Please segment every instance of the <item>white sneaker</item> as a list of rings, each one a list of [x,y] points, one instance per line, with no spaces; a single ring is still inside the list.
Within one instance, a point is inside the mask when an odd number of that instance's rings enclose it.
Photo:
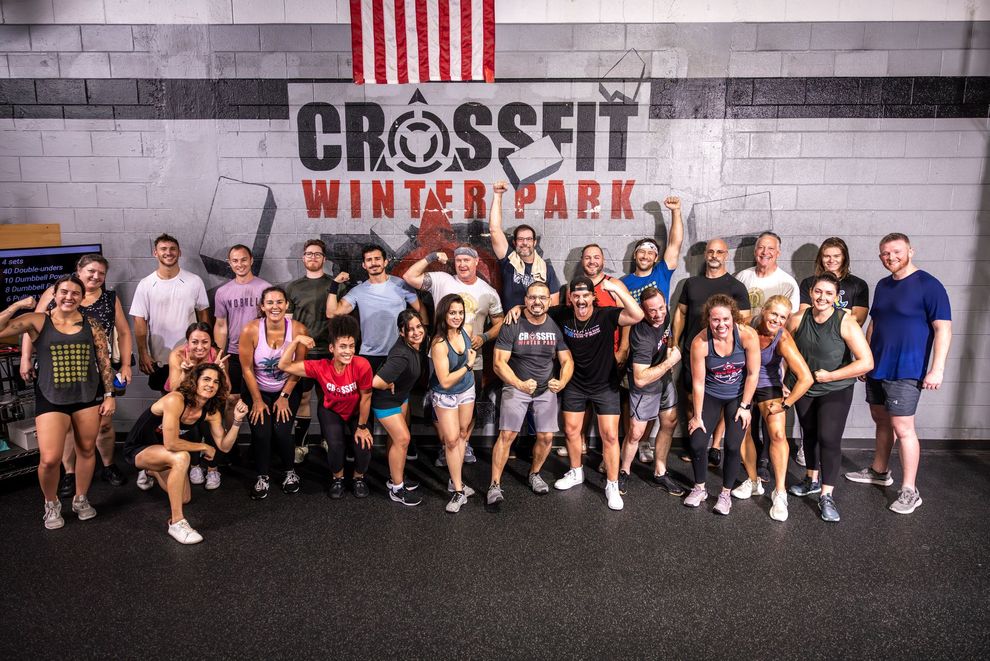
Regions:
[[[469,497],[475,494],[475,490],[467,485],[462,483],[463,487],[463,492],[465,497]],[[454,485],[452,480],[448,479],[447,491],[450,493],[455,493]]]
[[[806,461],[803,444],[797,448],[798,449],[795,455],[795,462],[798,466],[802,467],[806,467]]]
[[[220,487],[221,483],[221,476],[218,470],[207,471],[205,483],[205,488],[208,490],[214,490]]]
[[[192,467],[189,473],[189,477],[191,485],[202,485],[205,481],[205,472],[201,466],[197,465]]]
[[[168,534],[180,543],[186,545],[199,543],[203,541],[203,537],[194,529],[191,526],[185,518],[181,520],[170,524],[168,528]]]
[[[569,469],[562,478],[557,480],[554,485],[557,490],[567,490],[584,482],[583,467]]]
[[[654,464],[655,460],[655,455],[654,448],[650,447],[649,441],[640,441],[638,452],[639,462],[650,465]]]
[[[618,483],[609,481],[606,485],[605,492],[609,509],[616,511],[622,510],[624,505],[623,500],[619,492]]]
[[[765,492],[763,485],[759,479],[754,484],[750,479],[746,479],[743,483],[731,491],[731,495],[738,499],[748,499],[756,495],[763,495]]]
[[[772,505],[769,512],[771,518],[776,521],[786,521],[788,517],[788,507],[786,490],[777,492],[776,490],[771,493]]]
[[[43,519],[45,528],[49,530],[54,530],[64,527],[64,520],[61,514],[61,509],[62,505],[60,500],[45,501],[45,511]]]
[[[308,446],[297,446],[294,450],[294,464],[302,464],[308,454],[309,450]]]
[[[83,521],[91,519],[97,516],[97,512],[90,503],[86,495],[76,495],[72,501],[72,511],[77,514],[80,521]]]
[[[140,470],[135,484],[143,491],[151,490],[155,484],[155,478],[149,474],[146,470]]]

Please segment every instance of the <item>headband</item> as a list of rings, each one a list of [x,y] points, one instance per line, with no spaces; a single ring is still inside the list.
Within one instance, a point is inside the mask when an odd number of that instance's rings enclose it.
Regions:
[[[478,252],[474,248],[467,246],[462,246],[454,249],[454,256],[468,256],[477,259],[479,258]]]
[[[656,243],[649,241],[645,241],[640,243],[637,249],[651,250],[657,254],[659,254],[659,249]]]

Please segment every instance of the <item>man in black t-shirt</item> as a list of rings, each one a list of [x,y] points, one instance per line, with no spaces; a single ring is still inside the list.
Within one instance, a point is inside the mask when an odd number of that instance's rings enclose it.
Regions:
[[[565,490],[584,482],[581,448],[585,412],[589,403],[594,405],[603,447],[603,455],[607,473],[606,495],[610,509],[619,510],[624,506],[618,488],[619,455],[618,430],[620,413],[619,378],[614,350],[614,335],[618,328],[632,325],[643,319],[643,311],[621,281],[614,279],[603,281],[602,287],[620,301],[622,307],[595,308],[594,282],[585,276],[579,276],[570,283],[567,293],[572,307],[558,307],[551,310],[551,316],[563,330],[566,344],[571,351],[575,363],[574,376],[562,393],[561,404],[571,467],[555,485],[557,490]]]
[[[725,270],[729,255],[727,243],[720,237],[707,242],[705,254],[705,274],[688,278],[685,283],[678,302],[673,325],[673,344],[681,349],[682,355],[688,355],[691,342],[704,326],[705,322],[701,317],[705,302],[714,294],[724,294],[733,298],[738,304],[742,323],[748,323],[751,315],[749,296],[746,287]],[[720,421],[713,435],[714,439],[712,448],[709,453],[709,462],[718,465],[721,461],[721,440],[724,433],[724,423]],[[682,385],[686,401],[690,402],[692,395],[690,360],[683,360],[681,369]]]
[[[502,325],[495,345],[494,370],[504,383],[502,394],[499,428],[500,432],[492,451],[492,479],[486,501],[488,507],[496,512],[504,498],[500,483],[501,476],[509,456],[511,445],[524,423],[528,408],[532,405],[536,434],[532,464],[528,477],[528,485],[537,494],[546,494],[550,490],[540,475],[540,470],[550,451],[554,434],[558,429],[558,409],[557,394],[570,382],[574,366],[571,353],[565,342],[563,333],[556,323],[547,317],[550,298],[550,289],[544,282],[532,282],[526,290],[525,309],[517,322]],[[553,363],[555,356],[561,364],[559,378],[553,378]]]

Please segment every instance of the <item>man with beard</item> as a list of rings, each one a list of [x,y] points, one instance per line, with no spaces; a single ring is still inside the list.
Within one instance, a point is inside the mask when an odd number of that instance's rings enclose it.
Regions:
[[[638,241],[634,247],[633,260],[633,272],[621,278],[633,297],[640,303],[642,292],[649,287],[657,288],[663,296],[665,303],[669,298],[671,276],[677,267],[683,238],[683,226],[680,197],[670,196],[663,200],[664,206],[670,210],[672,215],[671,225],[666,246],[663,251],[663,257],[661,261],[659,242],[651,238],[645,238]]]
[[[673,345],[680,348],[682,356],[687,354],[692,340],[703,329],[705,322],[701,317],[706,300],[716,294],[725,294],[734,299],[738,305],[742,323],[747,323],[751,317],[750,299],[744,285],[726,271],[729,254],[727,243],[721,237],[708,241],[705,250],[705,271],[703,275],[687,278],[682,290],[675,314],[673,328]],[[715,464],[721,463],[721,444],[725,425],[720,421],[714,432],[713,446],[709,451],[709,462]],[[682,385],[687,403],[692,399],[692,381],[690,371],[690,361],[684,360],[681,369]],[[686,462],[691,459],[682,457]]]
[[[546,282],[551,292],[551,305],[557,305],[559,301],[559,291],[560,285],[552,266],[537,253],[538,241],[535,230],[530,226],[525,224],[516,226],[513,232],[513,249],[511,251],[502,227],[502,195],[509,189],[506,181],[499,181],[494,184],[494,195],[489,217],[489,229],[494,254],[498,257],[502,284],[502,304],[505,309],[524,304],[525,293],[529,284],[535,281]]]
[[[587,276],[579,276],[572,281],[567,289],[571,307],[558,306],[550,311],[551,318],[562,328],[567,346],[572,352],[575,365],[573,378],[562,392],[561,403],[571,467],[555,485],[557,490],[566,490],[584,482],[581,454],[582,432],[587,408],[593,404],[603,445],[603,454],[607,477],[606,493],[609,509],[622,510],[623,504],[618,488],[619,452],[618,435],[620,409],[618,366],[614,350],[615,330],[638,323],[643,317],[643,311],[619,280],[608,278],[601,283],[602,289],[621,303],[622,307],[595,307],[595,284]]]
[[[492,286],[478,277],[479,255],[473,247],[464,245],[454,249],[454,276],[442,271],[425,272],[433,262],[448,263],[448,255],[443,252],[433,252],[413,264],[402,277],[407,284],[417,289],[429,291],[435,304],[450,294],[457,294],[464,300],[464,328],[471,336],[471,348],[477,352],[477,358],[474,364],[474,380],[476,395],[480,396],[484,368],[482,350],[484,343],[497,339],[504,317],[499,296]],[[465,450],[464,463],[474,464],[477,460],[469,441]],[[436,461],[438,468],[446,465],[445,452],[441,451]],[[485,327],[490,319],[491,327],[486,332]]]
[[[550,451],[554,433],[558,431],[558,407],[557,394],[570,382],[574,366],[571,353],[564,340],[564,336],[558,325],[546,315],[551,293],[546,283],[536,281],[527,288],[525,310],[516,322],[502,325],[495,345],[494,370],[504,383],[499,425],[500,432],[492,451],[492,479],[485,504],[496,512],[504,498],[500,481],[512,444],[523,425],[528,409],[533,408],[536,437],[528,480],[529,487],[538,495],[548,494],[549,488],[539,473]],[[561,367],[558,379],[553,378],[553,360],[556,355]]]

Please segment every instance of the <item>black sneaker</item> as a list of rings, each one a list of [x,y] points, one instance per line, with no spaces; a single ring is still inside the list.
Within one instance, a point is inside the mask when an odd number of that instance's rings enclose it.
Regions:
[[[720,465],[722,460],[722,452],[720,448],[711,447],[708,452],[708,459],[709,465],[716,467]]]
[[[389,489],[389,496],[391,500],[406,506],[416,506],[422,503],[422,498],[418,495],[414,493],[407,488],[403,487],[398,490]]]
[[[365,498],[369,496],[370,490],[364,478],[354,478],[352,486],[353,495],[357,498]]]
[[[620,470],[618,477],[618,489],[620,495],[627,495],[627,490],[629,478],[629,473]]]
[[[760,460],[758,464],[757,471],[757,476],[761,482],[769,482],[771,478],[770,472],[768,466],[768,460]]]
[[[668,473],[661,475],[653,474],[653,480],[654,484],[668,492],[670,495],[679,497],[685,495],[685,489],[670,477]]]
[[[300,479],[297,473],[293,470],[287,471],[281,488],[285,494],[294,494],[300,492]]]
[[[265,475],[259,475],[251,493],[252,499],[259,500],[265,499],[268,495],[270,486],[269,480],[269,476]]]
[[[127,483],[127,479],[116,466],[115,464],[111,464],[108,466],[104,466],[101,472],[102,479],[115,487],[120,487]]]
[[[821,485],[819,481],[814,481],[809,477],[806,476],[799,484],[792,485],[788,490],[793,496],[802,497],[822,492],[821,491]]]
[[[416,444],[411,440],[407,448],[406,457],[407,461],[416,461],[418,458],[418,450]]]
[[[60,481],[57,492],[58,496],[63,497],[70,497],[75,495],[75,477],[74,473],[65,473]]]
[[[340,499],[344,497],[345,491],[344,481],[343,477],[334,477],[329,487],[328,496],[332,499]]]
[[[409,491],[414,491],[418,489],[420,485],[417,481],[406,478],[403,483],[404,488]],[[388,490],[392,490],[395,484],[389,479],[386,484]]]

